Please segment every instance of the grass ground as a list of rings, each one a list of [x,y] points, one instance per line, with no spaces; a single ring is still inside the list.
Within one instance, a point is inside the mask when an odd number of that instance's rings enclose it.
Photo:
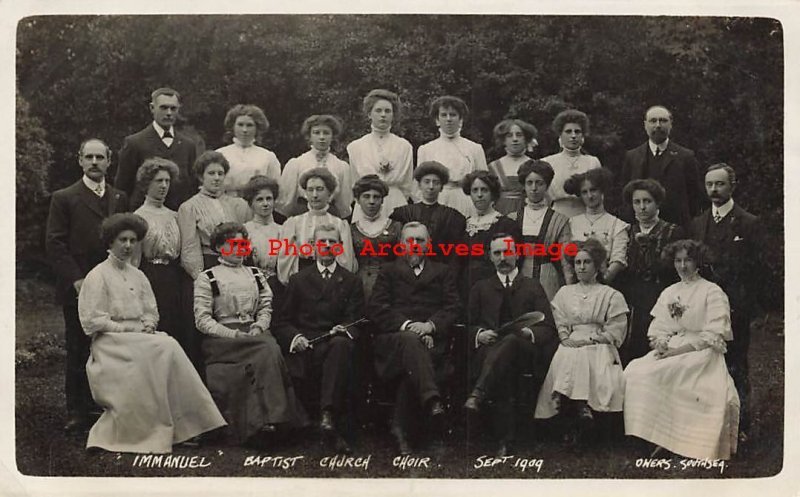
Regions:
[[[462,419],[455,415],[451,418],[450,433],[443,448],[422,449],[413,456],[418,460],[428,457],[427,466],[401,468],[391,441],[380,423],[366,426],[357,440],[353,457],[369,458],[368,468],[350,467],[344,462],[337,467],[325,466],[334,454],[320,445],[313,435],[301,443],[284,442],[265,450],[250,449],[217,442],[196,449],[176,448],[174,456],[196,456],[194,463],[202,468],[151,468],[137,464],[136,455],[85,450],[85,435],[66,435],[61,430],[64,420],[63,377],[63,351],[51,346],[36,350],[37,344],[58,342],[64,334],[60,308],[53,303],[53,288],[39,277],[17,280],[16,321],[18,358],[16,374],[16,453],[18,469],[22,474],[44,476],[198,476],[339,477],[492,478],[752,478],[774,475],[781,471],[783,463],[784,373],[783,318],[771,315],[766,327],[754,326],[750,355],[753,408],[753,427],[750,440],[724,469],[682,468],[681,458],[675,457],[655,468],[642,468],[640,459],[648,456],[650,448],[636,440],[619,436],[577,447],[566,446],[556,437],[552,425],[533,426],[533,435],[520,443],[513,457],[498,465],[475,468],[488,461],[479,457],[492,454],[491,448],[481,439],[467,446]],[[299,457],[292,467],[274,457]]]

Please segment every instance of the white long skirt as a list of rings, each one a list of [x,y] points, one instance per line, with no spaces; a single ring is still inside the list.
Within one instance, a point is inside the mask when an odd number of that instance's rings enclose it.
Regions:
[[[86,370],[93,397],[105,410],[89,432],[87,447],[99,447],[109,451],[143,453],[170,453],[173,445],[226,424],[194,367],[177,342],[165,333],[156,334],[134,333],[102,333],[94,337]]]
[[[734,383],[727,370],[724,355],[711,348],[662,359],[656,359],[654,351],[630,363],[624,373],[626,384],[624,408],[625,430],[627,435],[633,435],[651,442],[679,455],[692,458],[728,459],[736,452],[740,402]]]

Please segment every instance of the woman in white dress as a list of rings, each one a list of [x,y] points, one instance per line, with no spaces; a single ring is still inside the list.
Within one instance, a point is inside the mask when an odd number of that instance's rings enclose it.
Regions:
[[[86,333],[92,337],[91,355],[85,367],[94,400],[105,410],[88,434],[87,447],[98,447],[112,452],[169,453],[174,445],[226,424],[194,367],[178,343],[164,332],[156,331],[159,316],[153,291],[145,275],[130,264],[136,243],[143,239],[147,229],[147,222],[136,214],[114,214],[102,223],[101,237],[109,250],[109,257],[88,273],[79,294],[78,307],[81,324]]]
[[[274,179],[260,175],[252,177],[242,191],[242,196],[248,203],[254,214],[254,218],[244,224],[249,234],[252,250],[252,261],[259,268],[268,279],[277,274],[277,253],[274,240],[281,240],[281,226],[274,218],[274,209],[275,201],[279,194],[279,185]]]
[[[648,332],[653,350],[649,354],[630,363],[624,373],[626,383],[624,413],[626,434],[637,436],[678,455],[691,458],[728,459],[736,452],[740,401],[725,361],[726,341],[732,341],[729,300],[719,286],[704,279],[697,272],[705,260],[707,249],[701,242],[680,239],[664,248],[664,258],[673,264],[681,280],[663,291],[651,312],[653,319]]]
[[[599,168],[571,176],[564,184],[564,189],[568,194],[579,197],[585,207],[585,211],[569,219],[572,241],[578,241],[593,238],[601,242],[607,252],[607,259],[601,268],[602,282],[606,284],[612,284],[619,273],[627,266],[628,224],[606,211],[604,205],[605,196],[610,190],[612,183],[611,172],[604,168]]]
[[[224,123],[226,140],[232,139],[232,143],[216,150],[225,156],[231,166],[225,178],[224,187],[227,194],[234,196],[241,196],[241,190],[254,175],[264,175],[278,181],[281,174],[281,164],[273,152],[257,145],[269,128],[269,123],[262,109],[254,105],[237,104],[227,112]]]
[[[523,186],[517,178],[519,167],[531,158],[525,153],[536,143],[538,131],[533,125],[519,119],[506,119],[496,125],[493,132],[496,145],[506,151],[504,156],[488,164],[488,170],[498,178],[501,188],[500,195],[494,206],[497,211],[506,215],[516,211],[524,205],[525,193]]]
[[[488,170],[484,151],[482,146],[461,136],[462,125],[468,114],[468,107],[462,99],[452,96],[443,96],[435,99],[430,105],[430,116],[435,122],[439,129],[440,137],[419,147],[417,160],[419,164],[429,161],[437,161],[449,169],[449,181],[444,186],[438,200],[441,204],[454,208],[466,217],[472,216],[476,213],[469,196],[463,193],[461,186],[461,182],[466,175],[477,170]]]
[[[413,190],[413,149],[408,141],[392,133],[390,128],[400,115],[400,102],[397,94],[384,89],[374,89],[367,94],[363,101],[363,110],[371,124],[371,132],[352,142],[347,146],[347,150],[354,183],[360,178],[372,174],[377,175],[390,190],[383,200],[382,215],[388,217],[395,208],[407,204]],[[363,212],[357,203],[353,212],[352,223],[362,220]]]
[[[554,119],[552,129],[559,138],[560,152],[543,158],[547,162],[554,168],[555,176],[548,190],[548,196],[554,210],[570,218],[584,212],[585,206],[581,201],[565,191],[564,186],[567,179],[576,174],[584,173],[592,169],[601,168],[601,162],[594,156],[584,154],[582,148],[585,137],[589,131],[589,120],[586,114],[578,110],[571,109],[560,112]]]
[[[342,122],[332,115],[312,115],[303,122],[301,132],[311,147],[309,151],[288,161],[281,175],[279,182],[280,193],[276,209],[282,214],[288,217],[300,214],[308,210],[306,193],[300,184],[300,178],[303,173],[311,169],[321,167],[328,169],[336,179],[336,184],[331,196],[331,203],[334,213],[341,218],[347,218],[351,213],[353,179],[349,164],[337,158],[330,150],[333,142],[342,133]]]
[[[593,423],[593,412],[618,412],[622,410],[624,389],[623,374],[618,349],[626,337],[628,307],[621,293],[597,281],[599,270],[606,257],[605,250],[599,242],[592,239],[576,243],[578,252],[573,258],[568,256],[579,282],[560,288],[551,303],[560,341],[539,395],[535,412],[535,418],[549,418],[561,411],[572,407],[578,421],[587,427]]]
[[[346,221],[329,212],[331,195],[337,184],[336,179],[327,168],[319,167],[304,172],[299,180],[300,186],[306,191],[308,202],[308,212],[288,218],[281,228],[282,240],[286,242],[279,251],[277,265],[278,279],[284,285],[288,284],[289,277],[315,262],[313,251],[302,249],[314,245],[314,231],[317,226],[328,224],[336,226],[341,234],[342,251],[336,258],[336,262],[348,271],[357,272],[357,263],[353,247],[350,227]]]

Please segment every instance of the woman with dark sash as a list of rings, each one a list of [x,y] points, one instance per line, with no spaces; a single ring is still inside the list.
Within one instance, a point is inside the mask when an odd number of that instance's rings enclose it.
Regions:
[[[524,205],[525,193],[522,185],[517,178],[517,172],[520,166],[530,159],[526,154],[529,146],[535,142],[537,135],[537,129],[532,125],[519,119],[506,119],[496,125],[493,132],[495,142],[498,148],[504,148],[506,154],[502,157],[491,162],[488,166],[489,171],[498,178],[500,186],[500,194],[494,205],[494,209],[500,213],[506,215],[519,209]]]
[[[546,162],[539,160],[529,160],[519,167],[518,180],[523,184],[526,196],[525,205],[509,216],[516,221],[524,245],[517,249],[523,251],[520,258],[522,275],[539,280],[550,301],[561,286],[573,283],[573,272],[563,255],[563,247],[571,241],[571,235],[568,218],[556,212],[547,205],[546,192],[554,176],[553,168]],[[552,244],[562,244],[559,253],[551,256],[548,252]],[[545,255],[534,255],[534,250],[539,245],[543,246]]]

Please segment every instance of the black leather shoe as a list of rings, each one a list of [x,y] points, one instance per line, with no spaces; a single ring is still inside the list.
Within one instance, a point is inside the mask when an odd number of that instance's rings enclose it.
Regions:
[[[69,416],[63,428],[64,431],[68,433],[73,433],[81,431],[85,429],[87,425],[87,418],[84,416],[74,414]]]
[[[332,413],[327,410],[323,410],[321,420],[320,427],[323,432],[331,432],[335,430],[334,425]]]
[[[431,402],[430,407],[430,416],[435,417],[442,416],[445,412],[444,407],[442,403],[439,399],[436,399]]]
[[[481,400],[476,395],[470,395],[467,399],[464,405],[464,408],[470,411],[476,412],[480,411]]]

